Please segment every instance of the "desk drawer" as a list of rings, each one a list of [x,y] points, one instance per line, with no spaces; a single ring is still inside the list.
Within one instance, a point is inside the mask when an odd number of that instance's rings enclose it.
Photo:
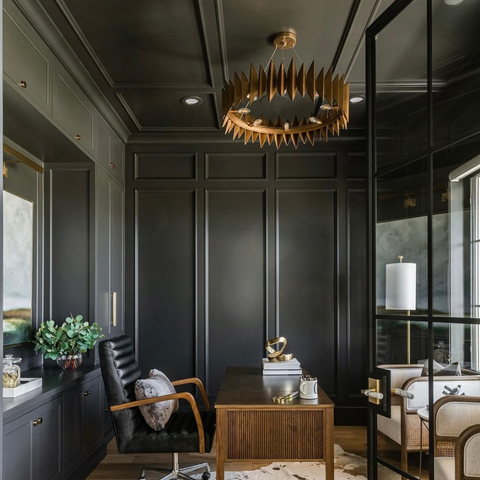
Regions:
[[[324,410],[273,410],[228,410],[227,415],[227,459],[232,460],[276,459],[289,460],[319,460],[324,458]]]

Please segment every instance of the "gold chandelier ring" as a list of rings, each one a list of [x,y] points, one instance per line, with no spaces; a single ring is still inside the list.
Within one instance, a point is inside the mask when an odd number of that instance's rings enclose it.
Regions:
[[[321,121],[317,124],[304,124],[301,126],[291,126],[287,131],[283,127],[279,127],[267,125],[260,125],[256,126],[248,123],[239,117],[236,112],[229,111],[226,115],[231,121],[234,124],[246,130],[249,130],[253,132],[269,134],[290,134],[288,135],[298,134],[315,131],[327,127],[331,125],[344,116],[344,112],[338,107],[332,107],[333,114],[325,120]]]

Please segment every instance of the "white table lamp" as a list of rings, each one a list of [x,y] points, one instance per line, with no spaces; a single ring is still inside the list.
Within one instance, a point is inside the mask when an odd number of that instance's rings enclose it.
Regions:
[[[389,264],[386,265],[386,301],[385,306],[386,310],[406,310],[409,316],[411,311],[416,309],[416,264],[412,263],[402,263],[403,256],[399,255],[399,263]],[[410,320],[407,325],[407,359],[409,365],[410,363]]]

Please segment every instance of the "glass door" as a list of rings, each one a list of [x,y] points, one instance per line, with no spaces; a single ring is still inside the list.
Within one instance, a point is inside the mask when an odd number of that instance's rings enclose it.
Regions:
[[[369,478],[374,480],[419,479],[451,480],[480,477],[480,469],[467,445],[480,445],[480,85],[479,27],[480,2],[465,0],[398,0],[367,30],[367,85],[370,221],[370,380],[364,392],[369,398]]]

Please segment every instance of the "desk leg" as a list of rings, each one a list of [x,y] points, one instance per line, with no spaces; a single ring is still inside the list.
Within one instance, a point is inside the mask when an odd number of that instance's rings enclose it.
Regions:
[[[324,457],[326,468],[326,480],[334,480],[334,408],[328,408],[324,410],[325,413],[324,418],[325,422],[324,439]]]
[[[216,413],[216,476],[217,480],[224,480],[224,472],[225,462],[227,454],[227,414],[226,410],[222,409],[218,409]]]

